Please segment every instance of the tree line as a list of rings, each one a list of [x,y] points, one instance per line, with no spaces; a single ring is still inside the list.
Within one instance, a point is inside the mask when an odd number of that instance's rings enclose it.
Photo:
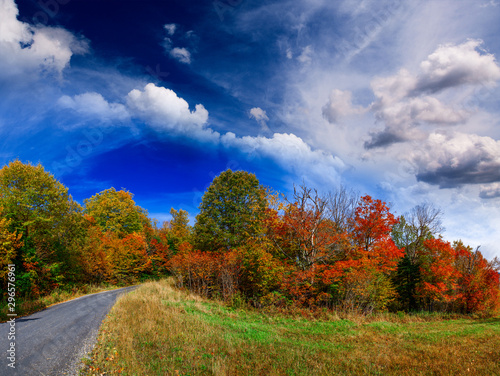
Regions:
[[[69,195],[68,190],[41,166],[15,160],[0,170],[0,279],[5,287],[8,264],[16,264],[18,295],[31,298],[47,294],[56,288],[68,288],[84,283],[131,283],[145,279],[173,275],[178,285],[208,297],[216,297],[228,301],[243,300],[256,307],[277,306],[298,306],[345,310],[366,313],[378,311],[432,311],[493,314],[500,309],[499,260],[485,260],[478,248],[474,250],[460,241],[448,242],[442,238],[441,211],[430,204],[419,205],[403,216],[396,217],[385,202],[357,193],[342,186],[336,187],[326,195],[304,185],[295,187],[292,195],[286,197],[261,185],[255,175],[247,172],[226,170],[214,179],[203,195],[194,226],[190,226],[187,211],[171,209],[172,220],[160,224],[148,217],[148,213],[134,202],[132,193],[124,190],[107,189],[85,200],[82,206]]]

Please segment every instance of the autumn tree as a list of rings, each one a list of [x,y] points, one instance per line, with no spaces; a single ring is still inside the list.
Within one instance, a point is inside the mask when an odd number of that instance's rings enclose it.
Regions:
[[[333,224],[327,217],[327,208],[328,202],[326,198],[319,195],[317,191],[303,185],[298,188],[294,187],[294,192],[292,200],[285,202],[283,210],[283,215],[279,216],[277,212],[273,213],[274,222],[268,222],[268,233],[276,247],[285,258],[297,264],[300,269],[305,270],[318,263],[325,263],[332,260],[332,255],[331,251],[338,240]]]
[[[424,302],[426,309],[431,311],[436,310],[447,310],[458,297],[457,289],[460,273],[455,266],[456,252],[450,243],[440,239],[429,239],[424,241],[424,245],[422,257],[422,261],[420,265],[421,280],[417,287],[416,291],[418,298]]]
[[[111,264],[111,260],[106,250],[105,242],[104,240],[105,234],[97,224],[93,217],[86,215],[83,224],[86,233],[85,240],[80,253],[80,263],[83,273],[83,281],[89,283],[99,283],[109,281],[112,275]]]
[[[7,286],[8,265],[13,264],[15,259],[17,258],[17,254],[18,250],[22,247],[23,243],[21,239],[22,235],[15,232],[10,232],[10,223],[11,221],[4,217],[2,212],[2,208],[0,208],[0,282],[2,286]]]
[[[111,231],[117,233],[120,237],[124,237],[135,232],[142,232],[145,226],[151,225],[146,210],[137,205],[133,199],[133,194],[125,190],[116,191],[116,188],[110,188],[99,193],[84,201],[85,207],[85,213],[95,219],[98,226],[104,231]]]
[[[82,218],[80,205],[73,200],[67,189],[39,164],[36,166],[16,160],[5,166],[0,171],[0,205],[3,209],[4,216],[9,222],[9,230],[22,235],[23,245],[16,255],[14,262],[19,270],[18,279],[19,290],[21,294],[31,293],[35,295],[49,291],[60,284],[69,277],[76,278],[78,267],[75,256],[81,243],[82,233],[80,229]]]
[[[452,245],[456,252],[455,259],[455,267],[459,273],[458,288],[458,293],[459,309],[465,313],[470,313],[479,312],[485,314],[494,314],[500,307],[500,282],[499,269],[500,265],[497,259],[491,261],[487,261],[480,252],[479,247],[474,250],[469,246],[465,246],[462,241],[457,241]]]
[[[399,249],[391,238],[391,230],[398,221],[385,203],[380,200],[374,199],[369,196],[363,196],[360,200],[353,217],[349,222],[351,227],[350,236],[352,244],[352,250],[345,259],[337,262],[331,273],[338,275],[337,279],[339,286],[337,290],[344,306],[363,310],[369,312],[374,309],[385,309],[387,304],[395,297],[395,292],[388,275],[394,270],[403,254],[403,250]]]
[[[267,205],[267,191],[259,182],[255,175],[244,171],[232,171],[228,169],[215,178],[204,194],[200,206],[200,212],[197,216],[194,228],[194,241],[197,248],[206,251],[226,251],[243,245],[249,238],[261,236],[263,232],[262,224]]]
[[[371,198],[370,196],[363,196],[356,210],[354,218],[350,221],[352,228],[352,239],[353,243],[356,247],[356,258],[360,259],[367,265],[381,272],[393,271],[403,253],[394,242],[391,237],[391,232],[394,225],[398,223],[399,219],[394,216],[387,205],[380,200]]]

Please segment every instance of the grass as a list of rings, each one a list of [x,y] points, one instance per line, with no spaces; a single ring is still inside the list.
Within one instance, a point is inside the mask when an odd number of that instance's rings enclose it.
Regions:
[[[244,375],[500,375],[500,318],[480,319],[461,318],[442,320],[437,316],[382,315],[370,317],[352,316],[343,319],[335,314],[323,315],[323,319],[305,318],[299,315],[267,314],[253,310],[233,309],[217,302],[209,301],[174,288],[171,280],[145,283],[138,289],[120,298],[102,325],[97,344],[90,358],[84,362],[83,375]]]
[[[116,289],[125,286],[120,286],[109,284],[91,285],[89,284],[76,287],[70,290],[59,289],[55,289],[51,294],[34,299],[26,299],[16,298],[16,303],[15,312],[19,318],[42,310],[52,305],[66,301],[89,294]],[[7,301],[0,301],[0,323],[7,321],[10,317],[7,316],[8,312],[8,306]]]

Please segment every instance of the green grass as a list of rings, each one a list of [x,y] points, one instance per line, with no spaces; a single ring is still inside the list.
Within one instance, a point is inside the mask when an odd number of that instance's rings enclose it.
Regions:
[[[463,318],[440,320],[438,316],[383,315],[370,317],[356,316],[341,318],[335,314],[324,314],[321,319],[306,318],[299,315],[267,314],[254,310],[236,309],[174,289],[170,280],[145,284],[133,292],[120,298],[102,326],[97,346],[82,372],[83,375],[117,374],[130,375],[374,375],[500,375],[500,318],[476,319]]]

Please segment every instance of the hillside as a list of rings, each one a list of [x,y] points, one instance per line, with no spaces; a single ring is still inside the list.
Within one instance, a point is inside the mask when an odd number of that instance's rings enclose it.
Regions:
[[[362,316],[356,315],[323,314],[316,318],[304,311],[302,318],[300,312],[284,314],[232,308],[176,289],[172,279],[145,284],[134,292],[119,299],[101,328],[98,344],[83,374],[160,375],[332,375],[355,374],[390,375],[500,375],[500,318],[478,319],[450,316],[423,314],[413,316],[404,314]]]

